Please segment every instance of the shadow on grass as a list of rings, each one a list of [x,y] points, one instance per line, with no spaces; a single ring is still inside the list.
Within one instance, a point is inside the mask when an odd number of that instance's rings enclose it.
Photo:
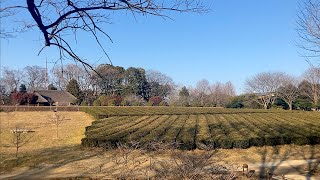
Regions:
[[[31,152],[21,154],[18,158],[14,158],[14,154],[6,154],[1,157],[0,170],[0,180],[2,176],[2,178],[16,179],[39,179],[44,178],[46,174],[54,172],[53,170],[67,165],[75,162],[85,160],[97,156],[102,153],[102,151],[96,150],[89,151],[88,149],[84,149],[79,145],[74,145],[72,146],[63,146],[38,150]],[[78,175],[76,176],[86,176],[89,170],[93,168],[98,168],[98,164],[97,167],[85,167],[81,168],[80,175],[78,170],[76,170]],[[61,174],[61,176],[65,176],[65,174]]]
[[[286,179],[287,176],[297,175],[302,176],[309,180],[313,177],[320,177],[320,146],[308,145],[303,146],[289,145],[284,146],[268,146],[259,148],[256,152],[260,158],[260,162],[248,158],[247,161],[258,170],[259,178],[264,179],[270,179],[275,178],[282,179]]]
[[[307,180],[310,180],[312,176],[316,175],[319,176],[320,176],[320,150],[319,146],[309,145],[311,146],[306,147],[304,151],[298,152],[298,154],[305,162],[305,164],[301,166],[292,166],[293,168],[301,174],[303,174],[305,175]],[[308,153],[305,153],[306,152]]]

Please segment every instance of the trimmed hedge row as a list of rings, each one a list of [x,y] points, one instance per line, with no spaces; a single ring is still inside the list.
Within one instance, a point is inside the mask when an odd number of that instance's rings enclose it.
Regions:
[[[278,113],[288,113],[288,111],[280,110],[273,110],[251,109],[226,109],[222,108],[204,107],[151,107],[147,106],[143,107],[127,107],[129,106],[122,107],[118,107],[106,106],[104,107],[80,107],[81,110],[90,114],[97,119],[105,118],[112,116],[124,116],[159,115],[195,115],[204,114],[202,115],[209,114],[222,114],[255,113],[267,113],[271,112]],[[297,113],[295,112],[289,112],[292,113]]]
[[[136,116],[120,116],[97,120],[93,122],[91,126],[86,128],[86,136],[82,141],[83,145],[89,147],[96,147],[111,148],[116,147],[119,143],[124,144],[128,144],[132,141],[139,141],[141,146],[147,146],[153,142],[157,142],[175,144],[177,148],[189,150],[197,148],[201,149],[220,148],[228,149],[235,148],[248,148],[252,146],[262,146],[266,145],[271,146],[287,144],[295,144],[299,145],[312,144],[320,144],[320,131],[316,131],[320,128],[320,122],[316,123],[320,118],[320,113],[307,114],[310,121],[306,120],[302,113],[285,114],[281,113],[267,113],[250,113],[246,112],[241,114],[208,114],[164,115]]]

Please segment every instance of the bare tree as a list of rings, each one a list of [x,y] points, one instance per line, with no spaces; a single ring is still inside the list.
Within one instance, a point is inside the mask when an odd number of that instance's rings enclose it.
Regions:
[[[150,91],[151,96],[160,96],[163,98],[168,98],[169,95],[174,91],[175,87],[175,85],[172,79],[168,76],[158,71],[153,70],[149,70],[147,71],[146,72],[146,78],[148,83],[150,84],[151,92]]]
[[[20,70],[16,70],[7,68],[3,68],[1,82],[7,91],[7,93],[9,93],[18,89],[19,86],[23,80],[23,72]]]
[[[300,40],[297,44],[297,46],[310,53],[306,56],[309,57],[319,57],[320,49],[320,1],[318,0],[305,0],[304,3],[300,6],[298,15],[297,26],[297,32],[300,38]]]
[[[292,105],[295,100],[299,97],[300,93],[300,91],[298,85],[299,84],[297,80],[295,78],[288,75],[287,74],[283,85],[283,86],[278,89],[277,91],[278,97],[285,101],[288,105],[289,106],[289,110],[292,110]]]
[[[12,142],[14,145],[16,149],[16,157],[18,157],[18,153],[20,148],[30,141],[32,137],[30,133],[35,131],[33,131],[28,129],[25,129],[23,125],[19,124],[15,125],[14,129],[11,130],[12,134],[13,134],[12,138]]]
[[[250,79],[247,80],[245,85],[246,87],[246,91],[249,93],[253,93],[257,95],[259,99],[256,99],[257,102],[265,108],[263,109],[268,109],[268,106],[273,103],[277,96],[277,91],[282,85],[284,81],[285,74],[281,72],[262,72],[264,73],[259,73],[254,76]]]
[[[224,91],[226,95],[231,96],[235,96],[236,94],[235,86],[233,85],[231,81],[229,81],[225,83],[224,87]]]
[[[219,107],[223,106],[227,104],[231,97],[235,96],[235,89],[233,85],[229,80],[227,83],[216,82],[210,86],[210,95],[212,103],[216,106]]]
[[[22,22],[21,30],[26,30],[34,28],[41,32],[44,42],[44,46],[39,53],[46,47],[56,47],[59,51],[61,59],[65,58],[69,58],[80,62],[84,65],[93,69],[87,62],[78,56],[74,49],[74,41],[68,38],[67,34],[70,34],[74,36],[76,42],[78,33],[82,32],[89,33],[97,43],[107,57],[109,58],[107,53],[101,43],[101,37],[105,37],[112,41],[107,32],[103,29],[102,25],[106,23],[110,22],[110,16],[117,11],[121,11],[130,12],[135,18],[139,15],[149,15],[158,16],[164,18],[170,18],[164,13],[168,11],[187,12],[202,12],[206,11],[203,4],[196,0],[174,0],[176,1],[166,0],[161,1],[153,0],[147,0],[143,1],[139,0],[68,0],[64,1],[58,0],[28,0],[24,1],[2,1],[0,11],[2,15],[9,14],[9,18],[15,15],[14,13],[19,12],[19,22]]]
[[[28,89],[32,91],[41,89],[45,89],[48,87],[45,87],[46,83],[47,73],[45,68],[37,66],[28,66],[24,68],[26,76],[26,80],[28,85]]]
[[[304,79],[308,81],[307,85],[309,86],[308,88],[304,90],[308,96],[312,99],[314,105],[318,105],[320,96],[320,68],[312,67],[310,67],[304,74]]]
[[[79,66],[76,64],[68,64],[64,66],[55,66],[52,70],[53,79],[55,86],[57,86],[59,89],[64,90],[71,79],[76,79],[79,84],[81,90],[86,90],[90,89],[92,78],[90,78],[90,73],[87,72],[84,67]]]
[[[195,91],[197,98],[197,99],[200,103],[200,106],[204,106],[205,104],[205,102],[206,98],[210,91],[210,87],[209,87],[210,85],[208,80],[204,79],[203,79],[199,81],[198,81],[196,85]]]
[[[56,126],[56,138],[59,139],[59,127],[63,121],[64,122],[66,120],[67,120],[63,115],[58,113],[58,112],[55,111],[53,115],[49,118],[49,120],[52,124]]]
[[[0,104],[3,105],[8,104],[9,102],[9,97],[10,99],[9,95],[10,96],[9,92],[6,91],[6,87],[4,85],[2,81],[3,81],[0,77]]]

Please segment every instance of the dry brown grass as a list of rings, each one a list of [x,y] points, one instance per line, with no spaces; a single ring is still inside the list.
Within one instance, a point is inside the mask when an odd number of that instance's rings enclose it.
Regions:
[[[59,139],[56,139],[56,126],[50,122],[50,118],[55,114],[52,112],[12,112],[8,113],[2,112],[0,113],[1,121],[1,143],[0,141],[1,152],[6,153],[11,153],[13,149],[9,147],[11,147],[11,135],[10,130],[18,124],[22,124],[27,129],[34,130],[33,137],[31,141],[23,147],[21,148],[22,152],[26,153],[34,151],[35,149],[38,150],[57,147],[77,145],[81,143],[81,140],[84,136],[85,127],[90,125],[94,119],[86,113],[80,112],[57,112],[67,119],[61,123],[59,130]]]
[[[108,178],[136,177],[143,178],[155,176],[157,171],[161,171],[161,167],[160,163],[163,163],[172,170],[181,168],[175,165],[175,160],[183,162],[187,162],[195,158],[204,157],[209,152],[201,150],[190,151],[170,150],[150,152],[146,152],[138,149],[132,150],[128,153],[126,149],[118,149],[105,151],[100,149],[85,149],[80,146],[81,140],[84,136],[85,127],[90,125],[94,119],[90,116],[82,112],[60,112],[67,120],[61,123],[59,131],[59,139],[56,139],[56,126],[49,121],[54,112],[13,112],[9,113],[1,112],[0,117],[0,178],[13,177],[17,178],[32,177],[33,179],[65,177],[79,177]],[[320,159],[320,146],[303,146],[287,145],[276,147],[254,147],[247,149],[240,149],[220,150],[213,154],[213,155],[207,163],[211,166],[219,164],[228,167],[228,171],[239,171],[241,166],[245,163],[249,164],[249,168],[262,171],[268,168],[262,169],[258,165],[266,165],[269,163],[275,165],[274,172],[284,174],[292,173],[295,174],[302,174],[311,167],[305,165],[308,159]],[[9,130],[17,124],[24,124],[26,128],[34,130],[32,140],[20,149],[18,160],[15,157],[15,150],[10,141],[12,135]],[[292,166],[284,170],[279,167],[291,160],[300,160],[299,162],[304,164],[296,167]],[[318,164],[310,164],[312,168],[318,169]],[[187,156],[176,156],[180,154],[191,154]],[[202,160],[196,159],[195,163]],[[191,168],[188,166],[180,166],[185,167]],[[165,171],[161,173],[169,173]]]

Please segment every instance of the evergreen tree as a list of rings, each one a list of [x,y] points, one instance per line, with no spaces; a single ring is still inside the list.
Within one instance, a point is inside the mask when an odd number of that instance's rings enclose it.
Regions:
[[[27,91],[26,86],[23,84],[21,84],[19,88],[19,92],[23,92],[23,93]]]
[[[179,93],[179,96],[182,97],[189,97],[190,95],[188,90],[185,86],[183,87],[182,88]]]
[[[126,88],[126,94],[133,94],[142,98],[147,101],[150,97],[150,85],[147,81],[145,73],[145,70],[142,68],[137,68],[131,67],[126,70],[125,78]]]
[[[52,83],[48,85],[48,90],[57,90],[57,89]]]
[[[80,103],[82,101],[82,97],[81,94],[82,94],[78,83],[77,80],[73,79],[71,79],[66,87],[66,89],[69,93],[73,95],[78,99],[77,103]]]
[[[179,100],[181,105],[186,107],[190,106],[189,100],[190,96],[188,89],[184,86],[184,88],[183,86],[179,93]]]

